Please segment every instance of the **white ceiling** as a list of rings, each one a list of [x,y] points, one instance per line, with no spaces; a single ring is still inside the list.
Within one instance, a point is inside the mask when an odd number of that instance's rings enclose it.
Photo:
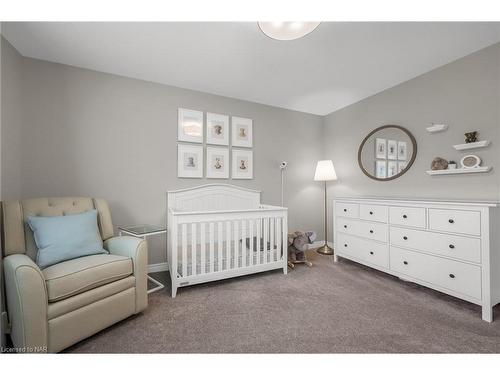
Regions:
[[[262,34],[256,23],[43,23],[2,23],[4,36],[25,56],[231,97],[321,115],[327,114],[480,49],[500,41],[500,23],[344,23],[324,22],[308,36],[294,41],[275,41]]]

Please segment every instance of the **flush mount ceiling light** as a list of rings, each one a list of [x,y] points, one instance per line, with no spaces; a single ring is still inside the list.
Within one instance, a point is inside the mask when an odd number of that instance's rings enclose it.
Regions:
[[[321,22],[258,22],[259,27],[264,34],[273,39],[280,40],[292,40],[300,38],[312,32]]]

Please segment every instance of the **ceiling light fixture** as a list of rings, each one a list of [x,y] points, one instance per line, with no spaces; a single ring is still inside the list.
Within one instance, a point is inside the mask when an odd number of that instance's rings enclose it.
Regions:
[[[294,40],[302,37],[312,32],[321,22],[257,22],[262,32],[267,36],[273,39],[280,40]]]

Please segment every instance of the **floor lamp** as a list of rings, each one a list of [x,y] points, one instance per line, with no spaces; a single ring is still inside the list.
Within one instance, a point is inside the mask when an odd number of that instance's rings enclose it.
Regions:
[[[325,206],[324,210],[325,218],[324,216],[325,232],[325,245],[316,250],[319,253],[325,255],[333,255],[333,249],[328,246],[328,238],[327,215],[328,212],[327,207],[327,181],[337,180],[335,169],[332,160],[320,160],[317,164],[315,173],[314,178],[315,181],[324,181],[324,191],[325,195],[324,202]]]

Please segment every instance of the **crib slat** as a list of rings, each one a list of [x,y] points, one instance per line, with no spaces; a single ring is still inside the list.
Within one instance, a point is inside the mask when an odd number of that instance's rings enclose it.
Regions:
[[[218,247],[218,267],[217,271],[222,271],[223,257],[223,222],[219,222],[217,223],[218,231],[217,241]]]
[[[256,256],[257,264],[260,264],[261,262],[261,239],[262,225],[262,221],[261,219],[257,219],[256,222],[256,248]]]
[[[282,257],[285,261],[285,263],[286,263],[288,255],[288,233],[287,218],[285,215],[282,219],[282,247]],[[287,266],[285,265],[284,269],[284,273],[288,272],[287,271]]]
[[[210,221],[209,228],[209,262],[210,266],[209,267],[210,273],[214,272],[214,223]]]
[[[254,220],[249,220],[249,262],[251,266],[255,265],[254,248],[254,240],[255,236],[254,229]]]
[[[281,260],[281,251],[282,231],[282,222],[281,218],[276,218],[276,236],[277,242],[276,251],[277,261]]]
[[[246,220],[242,220],[241,225],[241,233],[242,243],[241,247],[242,257],[242,267],[246,267],[247,264],[246,259],[247,255],[247,251],[246,240],[247,236],[246,232],[247,228],[246,224]]]
[[[196,252],[197,248],[196,241],[197,243],[197,223],[191,223],[191,276],[196,275],[197,271],[196,268],[197,264],[196,260],[197,260]]]
[[[226,225],[226,270],[229,270],[231,267],[231,222],[227,220]]]
[[[234,245],[233,258],[233,262],[234,268],[238,268],[240,267],[239,260],[239,232],[239,225],[238,221],[234,221],[233,223],[234,229],[233,228],[234,234]]]
[[[274,262],[274,256],[276,252],[274,249],[274,230],[275,226],[274,221],[274,217],[270,217],[272,218],[269,218],[269,234],[271,238],[270,237],[269,241],[271,244],[269,253],[269,257],[271,262]]]
[[[200,223],[200,272],[201,274],[205,274],[206,270],[206,258],[205,254],[206,248],[205,244],[206,245],[205,241],[206,241],[205,223],[204,222]]]
[[[187,275],[187,224],[182,224],[182,277],[186,277]]]
[[[263,259],[264,259],[263,263],[267,263],[268,261],[268,248],[269,228],[269,218],[265,218],[263,219],[264,223],[264,227],[263,252]]]

